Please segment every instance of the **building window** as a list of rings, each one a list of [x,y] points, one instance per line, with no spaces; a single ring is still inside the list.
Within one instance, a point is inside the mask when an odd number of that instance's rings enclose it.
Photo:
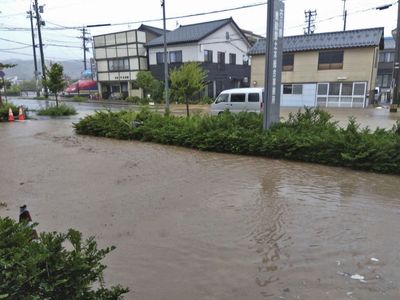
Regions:
[[[182,51],[172,51],[170,52],[169,53],[169,59],[170,63],[178,63],[182,62]]]
[[[321,70],[338,69],[342,69],[343,67],[343,62],[344,52],[345,51],[342,50],[338,51],[329,51],[319,52],[318,69]]]
[[[236,54],[230,53],[229,56],[229,64],[234,65],[236,65]]]
[[[211,62],[212,64],[213,60],[213,51],[209,50],[204,50],[204,62]]]
[[[218,52],[218,70],[221,71],[225,70],[225,53],[223,52]]]
[[[391,84],[392,76],[391,74],[381,74],[383,75],[378,75],[377,78],[376,82],[376,86],[384,88],[389,88]]]
[[[395,54],[394,52],[383,52],[382,54],[382,51],[379,55],[379,62],[383,63],[387,63],[394,62],[394,58]]]
[[[302,95],[303,91],[303,85],[301,84],[287,84],[283,85],[283,94],[290,95],[290,94],[297,95]]]
[[[157,64],[163,64],[164,62],[164,53],[162,52],[157,52],[156,54],[156,58]]]
[[[282,70],[285,71],[293,71],[294,67],[294,53],[284,53],[283,55],[282,62],[282,66],[283,66]]]
[[[247,55],[243,55],[243,65],[244,65],[248,66],[249,64],[249,57]]]
[[[245,102],[245,100],[246,94],[231,94],[231,102]]]
[[[108,60],[108,67],[109,71],[124,71],[129,70],[129,59],[127,58],[123,58],[125,59],[116,59]]]

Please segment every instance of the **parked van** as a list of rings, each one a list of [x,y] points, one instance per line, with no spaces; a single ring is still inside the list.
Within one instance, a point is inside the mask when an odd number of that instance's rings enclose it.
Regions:
[[[263,88],[239,88],[235,89],[226,90],[222,91],[211,106],[211,115],[217,115],[221,113],[225,110],[228,110],[233,113],[238,113],[243,111],[260,113],[262,110]]]

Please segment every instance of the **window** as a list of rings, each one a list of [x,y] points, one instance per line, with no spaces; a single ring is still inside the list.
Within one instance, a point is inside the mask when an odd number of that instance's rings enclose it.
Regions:
[[[345,51],[342,50],[338,51],[329,51],[319,52],[318,68],[319,70],[338,69],[342,69],[343,67],[343,62],[344,52]]]
[[[340,93],[340,88],[341,84],[339,83],[330,83],[329,86],[329,95],[334,96],[339,95]]]
[[[207,62],[211,62],[212,64],[213,60],[213,51],[209,50],[204,50],[204,61]]]
[[[353,90],[353,83],[343,83],[342,86],[342,96],[352,96]]]
[[[293,71],[294,67],[294,53],[284,53],[283,55],[282,62],[282,66],[283,66],[282,70],[285,71]]]
[[[182,62],[182,51],[172,51],[170,52],[169,53],[169,59],[170,63],[177,63]]]
[[[384,62],[385,60],[385,53],[379,53],[379,62]]]
[[[283,94],[292,94],[292,85],[290,84],[285,84],[283,87]]]
[[[259,93],[249,93],[248,98],[248,102],[259,102],[260,98],[259,100]]]
[[[229,94],[220,94],[217,98],[215,102],[215,103],[228,102]]]
[[[393,62],[394,62],[394,59],[395,53],[391,52],[387,52],[389,53],[385,53],[385,62],[390,62],[388,63]]]
[[[354,83],[354,95],[360,96],[364,96],[365,94],[365,88],[366,84],[364,83]]]
[[[109,71],[122,71],[129,70],[129,62],[128,58],[123,58],[125,59],[116,59],[108,60],[108,67]]]
[[[231,102],[245,102],[245,100],[246,94],[231,94]]]
[[[226,40],[229,40],[230,38],[230,33],[228,32],[226,32]]]
[[[283,85],[283,94],[287,94],[300,95],[303,93],[303,85],[301,84],[287,84]]]
[[[225,53],[223,52],[218,52],[218,70],[221,71],[225,70]]]
[[[236,54],[230,53],[229,56],[229,64],[234,65],[236,65]]]
[[[243,55],[243,65],[244,65],[248,66],[249,64],[249,57],[247,55]]]
[[[162,52],[157,52],[156,54],[156,58],[157,64],[163,64],[164,62],[164,53]]]

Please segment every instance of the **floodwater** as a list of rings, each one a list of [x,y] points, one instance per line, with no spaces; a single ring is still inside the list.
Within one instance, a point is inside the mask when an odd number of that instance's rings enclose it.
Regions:
[[[82,231],[85,236],[95,235],[101,247],[114,245],[118,248],[106,258],[106,283],[129,286],[131,291],[125,299],[194,299],[396,299],[400,299],[400,202],[399,195],[400,177],[367,173],[332,167],[251,157],[200,152],[187,149],[153,144],[76,136],[71,127],[71,120],[51,120],[0,123],[1,164],[0,181],[0,201],[7,203],[7,208],[0,208],[0,215],[17,218],[19,205],[26,203],[41,231],[64,231],[71,227]]]

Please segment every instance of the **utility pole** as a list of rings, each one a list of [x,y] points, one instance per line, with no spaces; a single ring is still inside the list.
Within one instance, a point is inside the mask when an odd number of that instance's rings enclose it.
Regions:
[[[304,34],[309,35],[314,33],[315,31],[315,23],[317,14],[316,10],[310,11],[312,10],[309,10],[304,12],[305,14],[305,23],[306,27],[304,29]]]
[[[397,109],[399,105],[400,100],[399,98],[400,90],[399,92],[400,84],[400,31],[400,0],[398,0],[398,9],[397,22],[395,48],[396,46],[395,54],[394,71],[393,73],[394,85],[392,105],[390,107],[390,112],[397,112]]]
[[[83,54],[84,60],[83,58],[84,66],[84,72],[87,68],[87,63],[86,52],[89,52],[89,48],[87,46],[87,41],[90,39],[86,37],[86,33],[88,33],[87,29],[84,27],[83,26],[81,30],[82,32],[82,36],[79,38],[82,38],[83,44],[82,42],[83,48]]]
[[[344,5],[343,6],[343,20],[344,22],[343,31],[347,31],[346,30],[347,16],[346,3],[347,0],[342,0]]]
[[[166,23],[165,4],[165,0],[161,0],[161,5],[163,8],[163,32],[164,52],[164,74],[165,78],[164,79],[165,83],[164,81],[165,88],[164,86],[165,102],[165,109],[166,113],[169,113],[169,104],[168,85],[168,69],[167,50],[166,30]]]
[[[36,52],[36,47],[34,33],[34,28],[33,21],[32,10],[31,10],[27,12],[29,15],[31,27],[32,44],[33,48],[34,66],[34,73],[36,85],[36,94],[38,98],[40,96],[40,92],[38,86],[38,70]]]
[[[37,27],[38,31],[39,45],[41,59],[42,71],[43,86],[44,90],[45,98],[48,98],[48,91],[46,83],[45,85],[46,77],[46,72],[44,56],[42,39],[41,32],[41,26],[46,24],[41,20],[41,16],[40,13],[43,13],[43,6],[38,7],[38,0],[34,0],[35,3],[34,6],[35,11],[36,15]]]

